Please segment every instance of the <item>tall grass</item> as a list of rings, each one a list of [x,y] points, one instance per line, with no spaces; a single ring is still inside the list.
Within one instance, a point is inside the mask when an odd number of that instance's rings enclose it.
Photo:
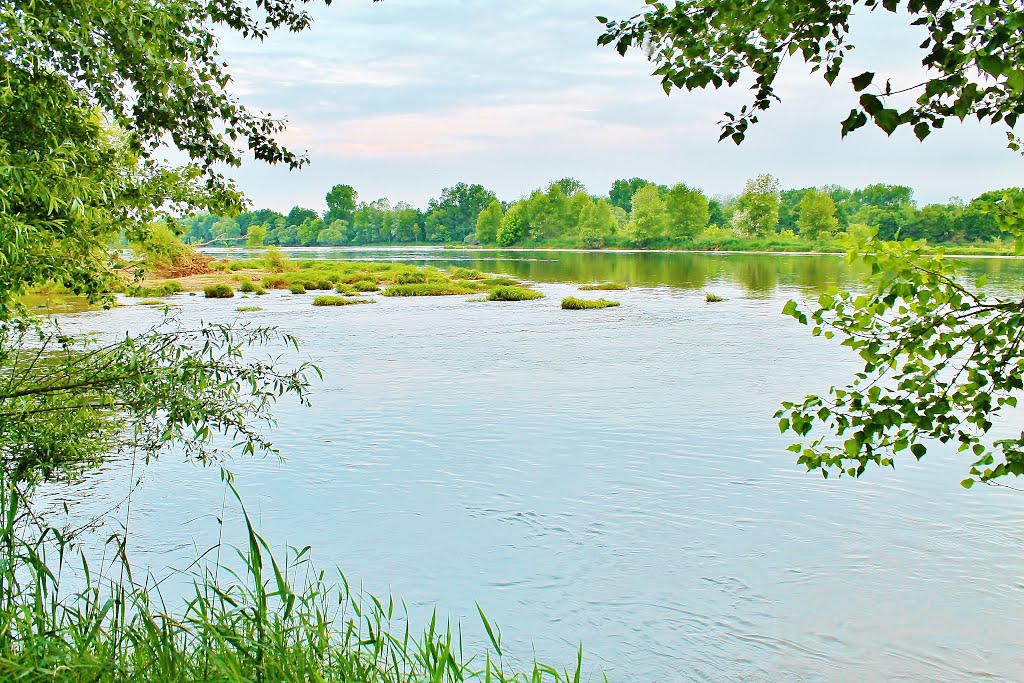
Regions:
[[[470,294],[477,293],[479,289],[458,283],[432,282],[430,283],[404,284],[389,285],[382,294],[389,297],[430,296],[440,296]]]
[[[93,568],[70,538],[35,521],[22,509],[21,494],[8,487],[0,494],[3,526],[0,530],[0,680],[33,683],[402,683],[475,681],[501,683],[580,682],[583,655],[578,651],[573,672],[534,663],[526,672],[514,673],[504,659],[500,631],[479,611],[491,647],[480,657],[465,656],[460,630],[438,620],[436,613],[422,629],[414,631],[408,614],[391,600],[353,591],[340,571],[333,579],[312,564],[310,548],[290,548],[276,554],[255,528],[239,499],[247,539],[243,548],[211,548],[187,573],[191,586],[172,609],[153,576],[135,576],[129,565],[123,538],[111,540],[114,561]]]

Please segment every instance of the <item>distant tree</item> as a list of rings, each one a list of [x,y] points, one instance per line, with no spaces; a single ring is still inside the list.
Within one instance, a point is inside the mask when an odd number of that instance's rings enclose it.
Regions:
[[[797,223],[799,213],[798,208],[799,203],[810,188],[804,188],[802,189],[796,189],[782,190],[780,193],[780,210],[779,215],[778,230],[791,230],[795,232],[798,230]]]
[[[719,227],[725,227],[729,225],[729,220],[725,213],[723,205],[721,201],[717,199],[711,199],[709,202],[709,225],[713,225]]]
[[[904,227],[901,233],[901,237],[916,239],[923,239],[933,242],[949,242],[954,236],[956,220],[963,211],[963,207],[955,204],[934,204],[925,206],[916,211]]]
[[[565,196],[570,198],[579,193],[586,193],[586,188],[580,180],[571,177],[567,177],[553,182],[552,185],[558,185]]]
[[[434,241],[463,241],[467,234],[475,231],[478,216],[496,197],[494,193],[481,185],[461,182],[451,187],[443,188],[440,198],[430,200],[426,217],[428,232],[434,237],[427,236]]]
[[[358,204],[358,192],[350,185],[339,184],[332,187],[325,197],[328,209],[324,216],[324,220],[329,224],[336,220],[351,221]]]
[[[531,239],[542,240],[549,240],[556,239],[575,230],[575,221],[571,214],[569,200],[558,183],[552,183],[545,192],[535,191],[527,201],[527,211],[529,219],[529,230]]]
[[[808,239],[815,240],[833,235],[839,227],[835,203],[829,195],[814,189],[810,189],[805,192],[797,208],[798,218],[797,225],[799,229],[800,235]]]
[[[627,238],[637,247],[646,247],[650,241],[664,234],[667,224],[667,216],[665,203],[661,197],[661,193],[658,187],[654,185],[648,185],[638,190],[632,199],[632,210],[626,229]]]
[[[632,211],[632,199],[638,190],[653,183],[641,178],[635,177],[628,180],[620,179],[613,182],[609,195],[609,202],[613,205],[621,208],[628,213]]]
[[[706,229],[710,218],[709,202],[704,193],[697,189],[690,188],[684,184],[676,184],[665,195],[667,226],[667,233],[669,237],[685,239],[692,238]]]
[[[613,212],[613,207],[603,199],[596,202],[592,202],[581,210],[577,226],[577,243],[579,247],[591,249],[603,247],[608,239],[615,233],[618,223]]]
[[[780,197],[778,180],[769,174],[761,174],[747,182],[738,202],[739,214],[736,220],[738,229],[745,234],[757,237],[762,237],[774,232],[778,224],[780,207]]]
[[[296,226],[301,225],[304,221],[319,218],[319,214],[314,210],[298,206],[294,206],[290,211],[285,220],[285,226]]]
[[[414,242],[422,239],[422,233],[419,210],[406,203],[402,202],[395,206],[395,237],[398,242]]]
[[[475,233],[476,240],[482,244],[492,244],[496,242],[498,233],[504,213],[501,203],[497,200],[493,200],[478,216]]]
[[[500,246],[512,246],[521,240],[525,235],[527,224],[525,217],[525,206],[523,202],[519,202],[510,207],[503,217],[496,236],[497,242]]]
[[[251,248],[257,248],[262,246],[267,235],[267,229],[265,225],[260,224],[249,226],[246,236],[246,247]]]
[[[859,207],[867,206],[884,207],[900,207],[913,205],[913,189],[907,186],[884,184],[879,183],[870,185],[852,192],[851,201]]]

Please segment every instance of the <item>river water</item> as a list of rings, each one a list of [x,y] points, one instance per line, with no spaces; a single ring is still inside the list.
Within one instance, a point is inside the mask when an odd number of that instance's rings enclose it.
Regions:
[[[309,409],[283,401],[272,437],[286,459],[236,459],[229,464],[251,514],[272,544],[312,545],[318,565],[342,567],[350,583],[405,599],[415,617],[433,609],[479,635],[476,602],[502,627],[505,650],[569,667],[581,640],[590,676],[606,673],[610,681],[1024,681],[1020,634],[1024,632],[1024,493],[988,487],[960,488],[968,459],[937,447],[920,463],[900,462],[895,470],[870,470],[861,480],[830,479],[800,471],[772,416],[781,401],[827,390],[858,367],[852,354],[779,313],[787,299],[812,296],[830,285],[857,286],[858,273],[833,256],[407,250],[321,250],[306,256],[453,263],[532,280],[548,297],[525,303],[470,303],[464,297],[384,298],[375,306],[312,308],[308,296],[273,292],[252,302],[177,296],[182,321],[236,319],[276,325],[299,336],[303,352],[324,370]],[[135,561],[158,573],[215,543],[225,491],[217,472],[183,464],[170,455],[136,473],[145,481],[132,497],[130,545]],[[81,516],[123,499],[129,485],[126,463],[113,462],[63,495]],[[629,291],[599,293],[623,302],[620,308],[572,313],[557,306],[581,281],[618,280],[634,285]],[[139,305],[67,318],[67,326],[136,331],[160,318],[160,312]],[[971,259],[968,268],[1002,290],[1021,290],[1024,264],[1007,259]],[[236,306],[256,302],[264,311],[238,314]],[[705,290],[727,298],[719,304],[704,303]],[[1017,413],[1002,428],[1020,430]]]

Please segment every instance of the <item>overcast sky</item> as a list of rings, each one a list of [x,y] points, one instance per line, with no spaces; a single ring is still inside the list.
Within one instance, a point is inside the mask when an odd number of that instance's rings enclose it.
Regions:
[[[364,201],[386,196],[422,207],[445,186],[461,181],[482,183],[508,201],[562,176],[576,176],[592,193],[605,194],[614,179],[641,176],[660,183],[686,182],[713,194],[737,194],[746,179],[764,171],[778,176],[784,188],[836,183],[855,188],[876,181],[914,186],[920,203],[972,197],[986,190],[1024,184],[1024,159],[1005,149],[1005,130],[972,124],[953,124],[919,144],[908,129],[888,138],[876,128],[863,129],[842,141],[838,126],[855,100],[847,79],[867,68],[892,77],[896,88],[919,76],[918,36],[892,15],[861,16],[854,26],[856,49],[843,82],[832,89],[797,60],[788,64],[779,81],[783,102],[762,117],[741,147],[717,141],[721,114],[748,101],[745,88],[705,93],[676,92],[666,98],[650,64],[637,55],[623,59],[612,49],[597,47],[597,14],[626,18],[640,3],[635,0],[482,0],[336,0],[330,8],[314,8],[315,25],[303,34],[277,34],[261,44],[226,36],[220,48],[235,78],[232,87],[247,105],[287,117],[290,126],[282,141],[310,156],[311,164],[297,173],[252,162],[232,172],[256,206],[286,210],[296,204],[322,209],[326,191],[335,183],[353,184]]]

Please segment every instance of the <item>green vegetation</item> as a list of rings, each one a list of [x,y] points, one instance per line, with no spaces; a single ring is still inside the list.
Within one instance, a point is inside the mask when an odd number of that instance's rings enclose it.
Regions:
[[[267,293],[265,288],[261,285],[248,280],[243,280],[239,287],[239,291],[246,293],[252,293],[258,295],[264,295]]]
[[[705,292],[705,301],[708,303],[714,303],[721,302],[725,301],[725,298],[714,294],[710,292]]]
[[[416,213],[415,208],[385,209],[386,199],[374,203],[376,208],[357,206],[352,221],[367,215],[355,232],[340,224],[349,219],[335,218],[335,228],[322,228],[323,220],[310,210],[293,211],[288,218],[263,209],[231,219],[203,215],[186,218],[182,223],[191,227],[187,237],[202,241],[211,230],[244,235],[247,229],[268,227],[255,221],[288,222],[293,214],[305,222],[277,234],[282,245],[308,244],[297,235],[308,233],[315,244],[423,243],[428,222],[438,242],[478,245],[573,248],[623,248],[750,251],[845,252],[851,241],[873,230],[883,239],[909,238],[926,240],[933,247],[945,246],[959,253],[1010,253],[1012,245],[998,225],[991,208],[1007,192],[1024,202],[1024,190],[1017,188],[984,193],[966,203],[955,199],[945,204],[917,205],[911,187],[876,184],[853,190],[835,185],[782,190],[776,178],[765,173],[749,180],[739,194],[709,199],[702,190],[682,184],[660,185],[637,178],[615,181],[607,197],[592,196],[573,178],[560,179],[505,207],[494,199],[473,218],[475,230],[459,239],[440,239],[444,235],[462,234],[434,221],[430,212],[417,214],[422,225],[403,240],[390,227],[396,222],[395,212]],[[275,246],[263,259],[265,269],[281,274],[294,268]],[[480,272],[453,266],[447,276],[456,279],[482,279]],[[241,267],[234,264],[214,264],[226,268]]]
[[[238,306],[236,309],[237,312],[255,312],[263,310],[263,308],[259,306],[251,305],[244,305],[242,306]]]
[[[539,299],[544,297],[543,293],[538,291],[522,287],[506,286],[500,286],[492,289],[486,299],[489,301],[519,301]]]
[[[159,299],[145,299],[138,302],[139,305],[148,306],[168,306],[172,305],[166,301]]]
[[[231,286],[225,283],[219,283],[206,286],[203,290],[206,298],[230,298],[234,297],[234,291]]]
[[[561,303],[561,308],[567,310],[579,310],[596,309],[619,306],[621,302],[608,300],[602,298],[595,300],[590,300],[571,297],[565,297]]]
[[[342,296],[324,295],[315,297],[311,305],[318,306],[341,306],[357,304],[365,304],[376,303],[371,299],[366,299],[350,298]]]
[[[626,290],[630,287],[625,283],[608,282],[602,283],[582,285],[578,288],[582,291],[618,290]]]
[[[376,282],[364,280],[360,280],[351,284],[351,288],[358,292],[375,292],[380,290],[379,286]]]
[[[456,282],[444,283],[433,282],[435,283],[407,284],[397,284],[389,286],[383,291],[383,296],[394,297],[427,296],[440,296],[472,294],[480,290]]]
[[[289,284],[288,288],[291,294],[306,294],[307,292],[306,286],[302,283],[294,283],[290,285]]]

